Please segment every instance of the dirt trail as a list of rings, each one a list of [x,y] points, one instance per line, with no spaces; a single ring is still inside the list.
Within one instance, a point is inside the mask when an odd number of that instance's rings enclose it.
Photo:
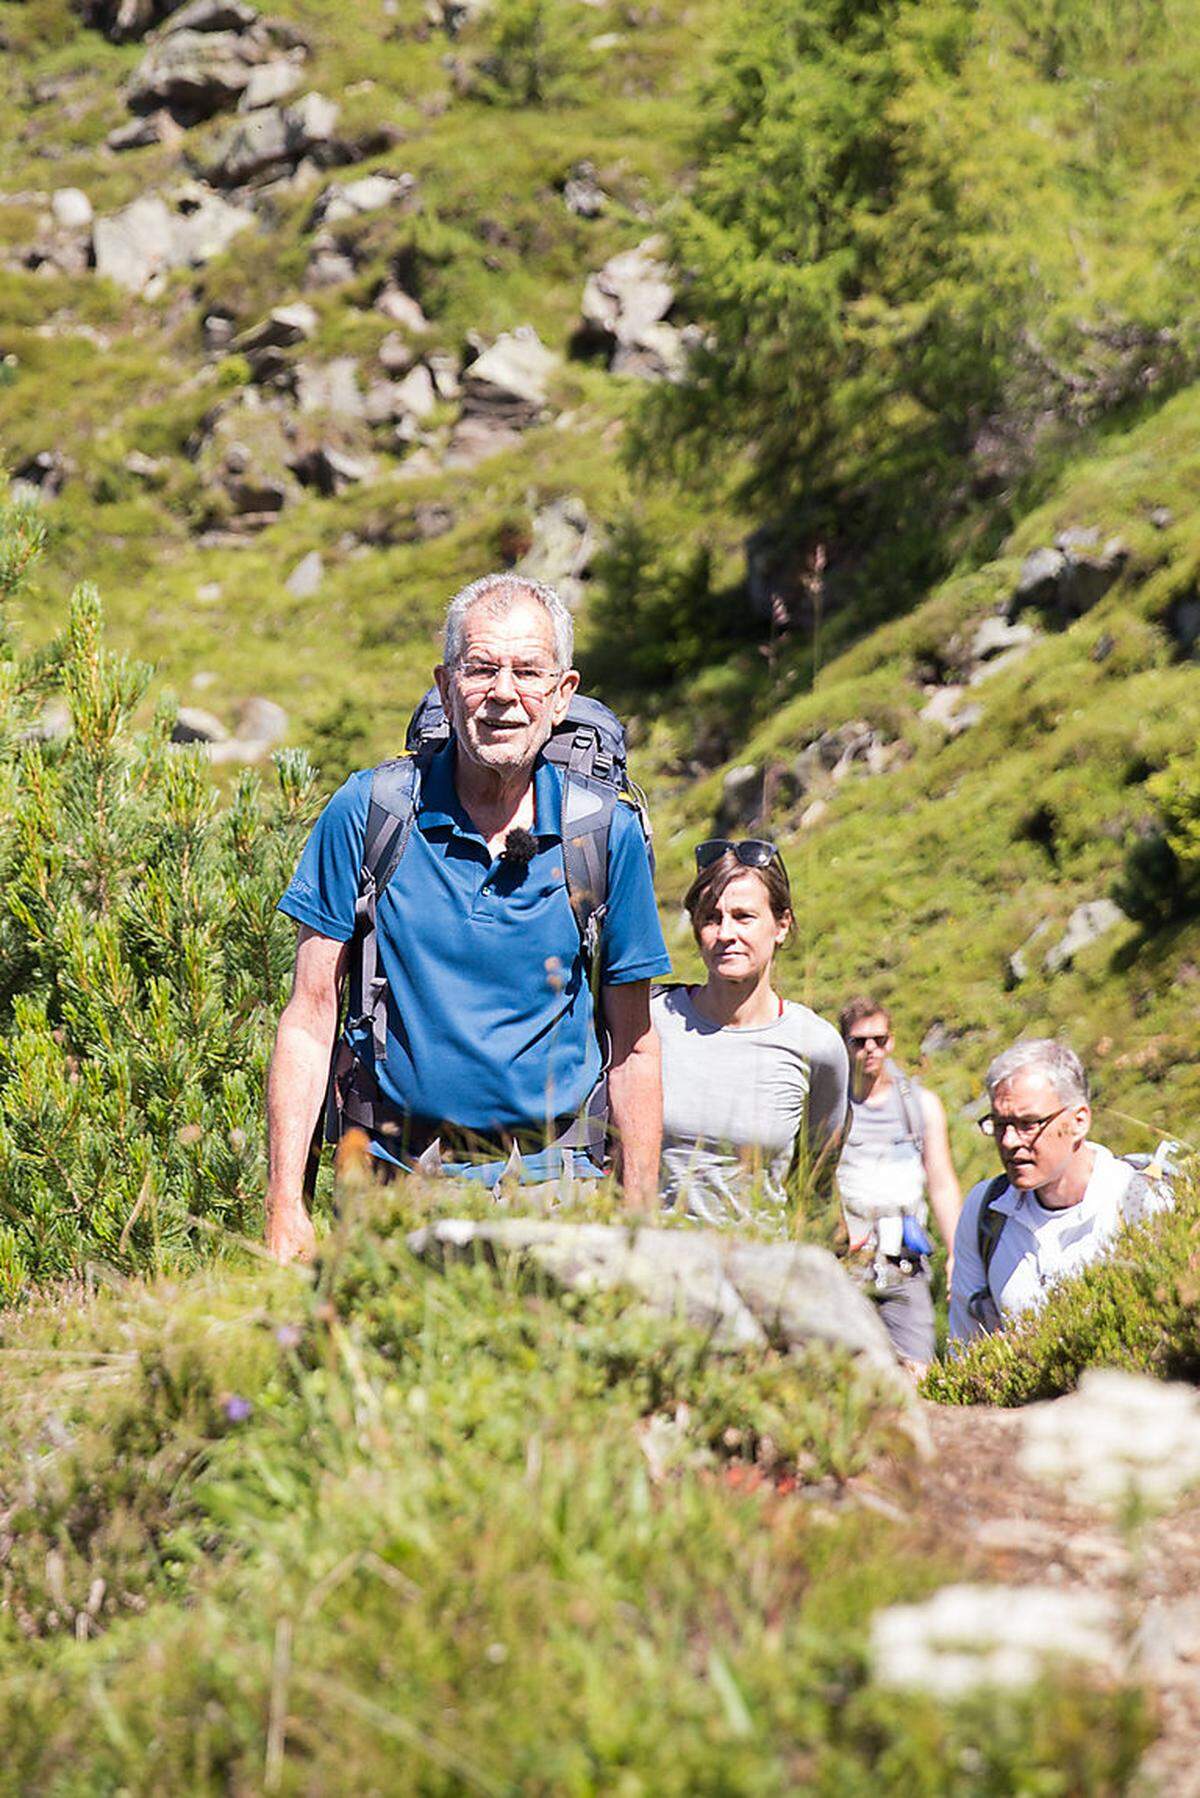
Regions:
[[[935,1451],[916,1476],[918,1512],[943,1542],[961,1544],[967,1559],[966,1578],[1012,1586],[1035,1584],[1106,1592],[1122,1603],[1138,1640],[1143,1675],[1158,1694],[1162,1732],[1143,1764],[1151,1789],[1173,1798],[1200,1798],[1200,1497],[1189,1498],[1128,1534],[1102,1509],[1072,1501],[1068,1493],[1024,1475],[1017,1462],[1023,1419],[1021,1411],[922,1405]]]

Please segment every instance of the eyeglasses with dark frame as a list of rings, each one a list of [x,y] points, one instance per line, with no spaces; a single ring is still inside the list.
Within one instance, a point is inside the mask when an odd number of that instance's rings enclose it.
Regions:
[[[724,838],[714,838],[705,841],[696,846],[694,853],[697,870],[702,871],[712,865],[726,853],[732,853],[740,864],[750,869],[761,869],[779,856],[779,850],[774,843],[764,839],[748,839],[736,840]]]
[[[886,1046],[891,1039],[891,1030],[881,1033],[849,1034],[846,1040],[854,1048],[862,1048],[872,1045],[882,1048]]]
[[[464,687],[479,690],[487,690],[493,687],[503,672],[508,671],[516,690],[527,695],[543,697],[550,693],[563,677],[563,670],[551,670],[532,665],[499,663],[472,658],[457,664],[454,671]]]
[[[1005,1117],[989,1113],[979,1120],[978,1126],[982,1134],[993,1140],[1002,1141],[1006,1132],[1010,1130],[1027,1146],[1033,1147],[1047,1126],[1072,1107],[1064,1105],[1044,1118]]]

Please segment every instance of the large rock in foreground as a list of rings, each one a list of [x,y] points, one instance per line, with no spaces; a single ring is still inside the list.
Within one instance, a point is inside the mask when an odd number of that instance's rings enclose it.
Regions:
[[[816,1246],[751,1242],[715,1232],[515,1219],[486,1222],[444,1218],[408,1236],[409,1247],[420,1258],[437,1264],[454,1257],[479,1257],[495,1263],[509,1258],[530,1264],[566,1291],[593,1292],[629,1288],[656,1314],[683,1318],[724,1349],[802,1348],[815,1342],[843,1348],[881,1368],[895,1368],[895,1357],[878,1314],[831,1253]]]

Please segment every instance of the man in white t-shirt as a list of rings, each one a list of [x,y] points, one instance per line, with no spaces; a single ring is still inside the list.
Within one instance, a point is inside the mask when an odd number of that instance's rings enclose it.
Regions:
[[[1065,1045],[1049,1038],[1019,1043],[993,1060],[985,1080],[991,1108],[980,1127],[996,1144],[1005,1178],[982,1181],[968,1193],[956,1231],[949,1322],[950,1339],[965,1340],[1004,1326],[1014,1316],[1040,1305],[1056,1283],[1101,1255],[1122,1226],[1169,1202],[1169,1193],[1151,1184],[1128,1164],[1088,1138],[1091,1116],[1086,1075],[1077,1055]]]

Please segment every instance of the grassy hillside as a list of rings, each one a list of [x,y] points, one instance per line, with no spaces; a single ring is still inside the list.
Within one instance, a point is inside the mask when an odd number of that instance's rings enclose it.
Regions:
[[[768,1793],[914,1788],[933,1793],[1124,1789],[1151,1727],[1146,1705],[1124,1685],[1054,1674],[1030,1692],[943,1699],[883,1691],[870,1676],[867,1620],[880,1603],[921,1596],[955,1571],[955,1553],[920,1516],[905,1520],[911,1455],[890,1403],[841,1363],[768,1354],[722,1360],[698,1337],[605,1300],[567,1307],[473,1267],[435,1274],[412,1260],[402,1242],[423,1201],[409,1188],[403,1209],[374,1201],[371,1234],[355,1209],[310,1293],[293,1272],[233,1273],[88,1298],[78,1292],[2,1325],[4,1565],[0,1633],[0,1707],[6,1742],[0,1792],[479,1792]]]

